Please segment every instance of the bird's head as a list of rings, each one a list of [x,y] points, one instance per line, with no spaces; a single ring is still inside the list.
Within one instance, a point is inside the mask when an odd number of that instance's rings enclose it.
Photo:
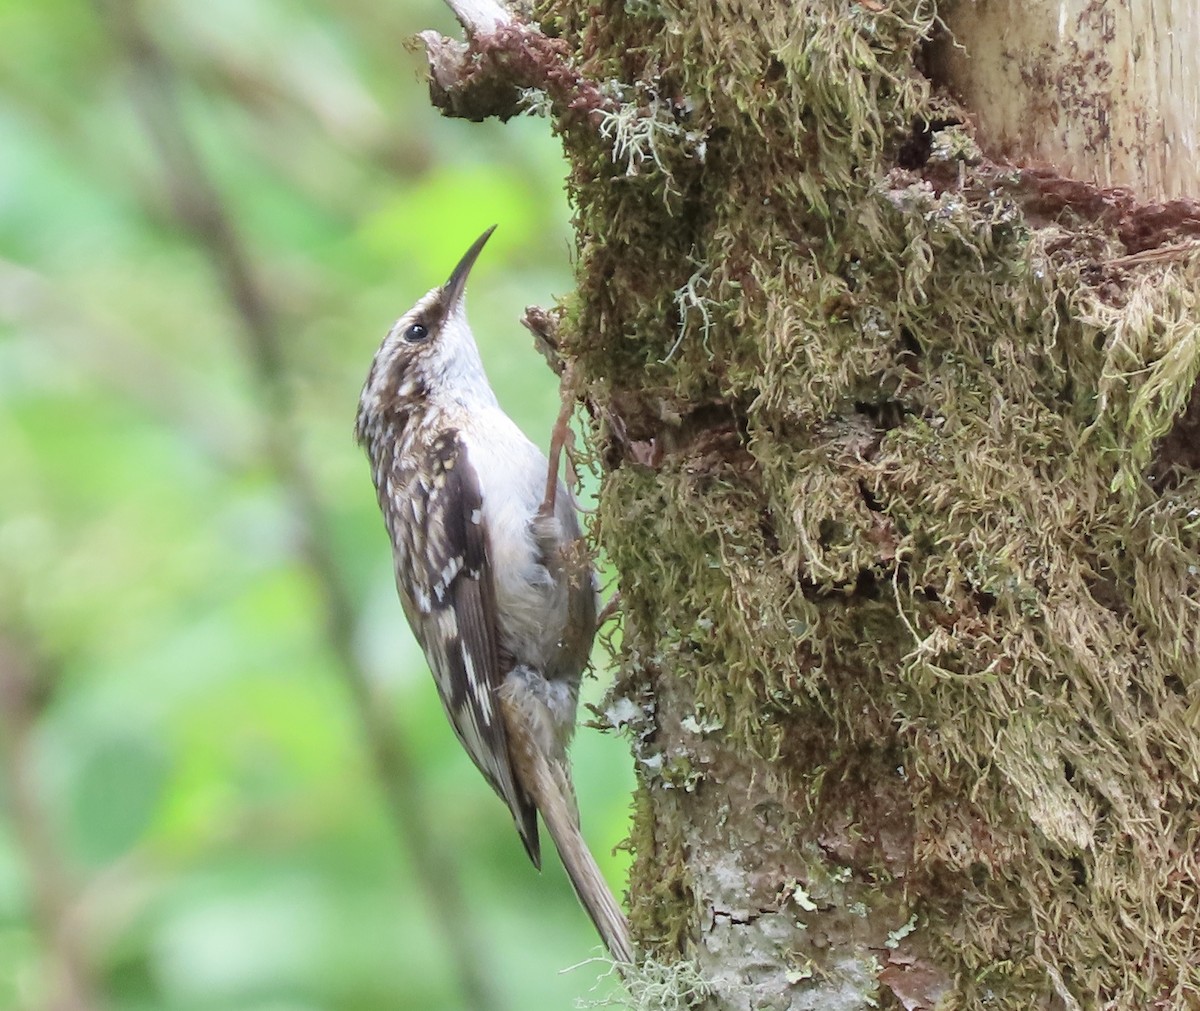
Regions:
[[[492,226],[472,244],[444,283],[428,292],[390,328],[375,356],[361,395],[356,431],[361,442],[367,426],[395,411],[408,412],[430,404],[448,408],[455,404],[466,406],[481,399],[495,403],[466,315],[465,288],[470,271],[496,226]]]

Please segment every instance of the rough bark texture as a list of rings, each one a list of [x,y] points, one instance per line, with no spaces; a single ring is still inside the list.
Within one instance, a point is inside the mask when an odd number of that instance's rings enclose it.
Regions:
[[[569,157],[580,250],[577,294],[560,309],[558,338],[575,386],[590,407],[603,483],[597,533],[620,575],[625,631],[609,718],[630,732],[639,771],[630,895],[634,931],[653,960],[629,978],[637,1007],[795,1008],[1182,1008],[1200,1001],[1196,800],[1200,777],[1200,485],[1195,444],[1200,343],[1200,206],[1181,199],[1164,211],[1051,169],[1019,170],[990,160],[964,109],[924,74],[938,60],[936,8],[920,0],[767,3],[762,0],[544,0],[537,11],[547,43],[487,58],[542,88]],[[542,58],[553,50],[571,70],[555,74]]]

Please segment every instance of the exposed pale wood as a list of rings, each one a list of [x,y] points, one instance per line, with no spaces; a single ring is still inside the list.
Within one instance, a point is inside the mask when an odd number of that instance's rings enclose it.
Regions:
[[[447,5],[467,32],[473,34],[493,31],[499,26],[512,23],[513,17],[503,5],[495,0],[446,0]]]
[[[1105,186],[1129,186],[1144,200],[1161,200],[1200,195],[1200,7],[1195,0],[962,0],[944,15],[958,45],[947,50],[944,68],[954,91],[963,98],[978,128],[982,148],[1020,164],[1046,164],[1065,175]]]

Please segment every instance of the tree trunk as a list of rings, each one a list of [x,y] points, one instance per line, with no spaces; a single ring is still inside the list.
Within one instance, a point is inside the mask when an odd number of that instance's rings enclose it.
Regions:
[[[497,19],[480,28],[468,56],[429,37],[436,101],[462,115],[507,114],[515,86],[540,87],[565,143],[579,239],[578,290],[560,310],[557,338],[576,391],[589,406],[602,474],[599,539],[619,573],[625,629],[610,716],[629,730],[639,773],[629,891],[634,932],[651,959],[629,982],[644,1007],[697,1004],[718,1009],[997,1008],[1182,1008],[1200,1001],[1200,932],[1196,924],[1200,681],[1200,205],[1184,196],[1196,192],[1196,49],[1181,42],[1188,0],[1062,2],[963,2],[942,12],[922,0],[839,2],[542,0],[539,33]]]
[[[1198,196],[1200,189],[1200,15],[1194,0],[1139,0],[1133,3],[1087,0],[995,0],[977,3],[958,1],[941,11],[957,45],[940,48],[946,82],[962,99],[990,153],[1021,163],[1048,162],[1061,175],[1106,186],[1129,186],[1141,199],[1158,200]]]

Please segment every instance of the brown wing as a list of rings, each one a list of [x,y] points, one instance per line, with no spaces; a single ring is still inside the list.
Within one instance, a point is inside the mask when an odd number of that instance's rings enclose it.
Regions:
[[[597,603],[597,588],[594,567],[581,531],[573,498],[561,481],[557,485],[555,517],[551,518],[539,516],[534,519],[532,529],[541,560],[556,582],[567,586],[567,616],[564,633],[551,669],[544,672],[548,678],[578,679],[589,658],[596,629]]]
[[[446,713],[460,742],[493,788],[508,805],[531,860],[540,867],[536,809],[515,779],[496,691],[503,679],[498,648],[496,601],[478,478],[457,431],[442,432],[431,446],[422,477],[413,483],[413,517],[416,522],[413,557],[408,559],[410,600],[405,601],[411,624],[429,663]]]

